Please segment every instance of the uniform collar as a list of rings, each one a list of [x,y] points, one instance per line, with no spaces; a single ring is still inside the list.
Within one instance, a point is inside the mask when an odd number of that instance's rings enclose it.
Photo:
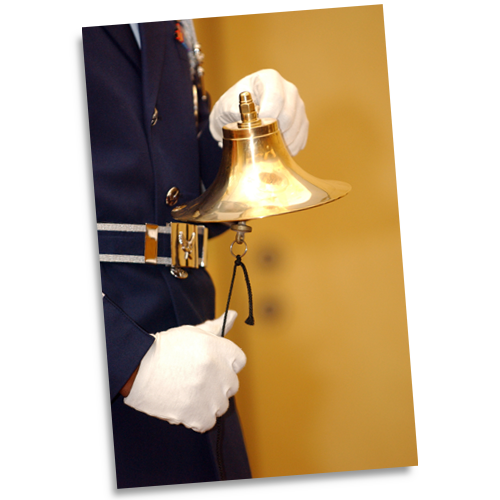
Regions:
[[[137,43],[130,25],[111,25],[101,27],[106,31],[136,68],[141,75],[143,90],[143,105],[146,130],[150,129],[151,118],[154,112],[164,63],[168,37],[175,36],[175,21],[170,21],[139,24],[139,28],[141,43],[141,49]]]
[[[120,49],[140,73],[141,70],[141,52],[137,44],[131,29],[129,25],[111,25],[102,27],[115,42]]]

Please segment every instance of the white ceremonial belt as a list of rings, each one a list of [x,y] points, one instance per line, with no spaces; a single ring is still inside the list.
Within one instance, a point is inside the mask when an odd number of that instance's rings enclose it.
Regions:
[[[207,266],[207,254],[208,230],[205,226],[192,224],[171,222],[163,226],[152,224],[130,224],[98,223],[99,257],[101,262],[165,265],[174,268],[198,268]],[[143,239],[141,233],[145,233]]]

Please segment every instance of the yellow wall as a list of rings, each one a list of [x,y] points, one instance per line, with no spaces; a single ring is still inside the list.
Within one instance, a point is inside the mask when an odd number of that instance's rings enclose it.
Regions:
[[[245,259],[253,286],[257,324],[251,328],[243,323],[247,313],[246,288],[239,270],[231,306],[241,314],[229,337],[244,349],[249,361],[240,376],[240,389],[237,399],[254,477],[262,477],[416,465],[417,459],[394,159],[382,6],[360,7],[195,20],[198,37],[206,56],[206,84],[214,102],[225,90],[246,74],[268,67],[276,69],[297,86],[305,103],[311,127],[307,147],[295,158],[300,166],[316,177],[348,181],[354,188],[345,199],[313,210],[251,222],[254,231],[247,238],[249,250]],[[212,241],[209,269],[217,288],[217,314],[224,311],[233,261],[228,248],[235,234],[231,232]]]

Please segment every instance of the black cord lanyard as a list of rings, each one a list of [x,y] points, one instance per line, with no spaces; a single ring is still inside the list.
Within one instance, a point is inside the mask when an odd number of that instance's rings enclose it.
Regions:
[[[241,267],[243,271],[247,288],[248,295],[249,309],[249,314],[245,322],[246,324],[251,325],[255,324],[253,313],[253,301],[252,292],[247,270],[245,264],[241,261],[242,255],[236,255],[231,283],[229,291],[222,329],[221,336],[224,337],[224,334],[227,317],[236,273],[238,266],[242,266]]]

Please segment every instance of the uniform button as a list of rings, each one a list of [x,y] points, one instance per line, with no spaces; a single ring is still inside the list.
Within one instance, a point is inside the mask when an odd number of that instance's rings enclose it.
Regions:
[[[151,122],[151,126],[157,125],[156,124],[158,120],[158,111],[156,107],[155,106],[154,112],[152,116]]]
[[[167,205],[171,206],[175,205],[178,201],[180,194],[180,190],[176,187],[172,187],[168,192],[166,196],[166,201]]]

